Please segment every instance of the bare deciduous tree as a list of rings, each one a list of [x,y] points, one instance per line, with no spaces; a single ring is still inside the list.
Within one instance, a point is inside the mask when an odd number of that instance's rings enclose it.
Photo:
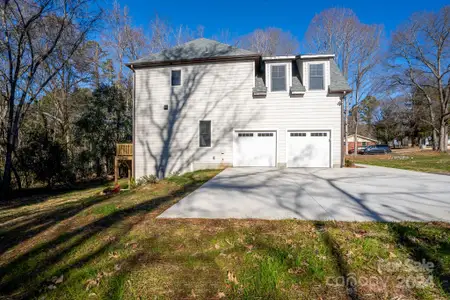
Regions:
[[[405,88],[418,90],[422,92],[428,104],[430,124],[433,128],[433,148],[442,152],[447,152],[448,136],[448,124],[450,117],[449,101],[450,97],[450,6],[446,6],[436,13],[415,13],[409,20],[394,33],[391,47],[390,66],[392,71],[391,78],[393,83]]]
[[[107,48],[111,49],[115,56],[117,64],[117,82],[120,86],[124,78],[123,71],[123,67],[126,60],[134,60],[141,56],[148,47],[148,42],[142,28],[132,26],[132,20],[129,14],[127,5],[122,9],[117,1],[114,1],[112,10],[108,14],[107,20],[108,30],[104,33],[103,40]]]
[[[265,29],[257,29],[251,33],[241,38],[239,42],[242,47],[268,56],[279,55],[290,55],[296,52],[299,46],[299,44],[295,37],[289,32],[285,32],[278,28],[272,28],[270,27]]]
[[[352,69],[350,74],[353,87],[353,91],[354,105],[356,109],[355,120],[355,139],[358,135],[358,121],[360,108],[359,105],[362,99],[363,99],[376,89],[376,81],[371,76],[375,68],[379,65],[380,59],[380,43],[382,31],[382,26],[359,24],[359,33],[353,37],[356,39],[352,42],[355,44],[354,59],[350,68]],[[354,155],[356,156],[358,151],[354,151]]]
[[[183,44],[197,38],[200,38],[204,36],[204,26],[200,25],[194,30],[184,25],[174,26],[167,21],[156,14],[154,18],[150,21],[150,52],[155,53],[160,52],[166,49]]]
[[[355,48],[354,41],[358,33],[359,21],[356,15],[351,9],[343,8],[333,8],[322,11],[320,14],[315,15],[310,24],[305,35],[306,45],[305,45],[308,50],[335,54],[335,59],[342,71],[344,76],[348,79],[350,62],[353,58]]]
[[[235,45],[237,42],[235,38],[233,38],[233,34],[231,33],[229,29],[220,29],[218,33],[212,36],[212,39],[215,40],[219,41],[223,43],[231,45]]]
[[[99,88],[102,81],[102,75],[101,68],[102,70],[103,59],[106,58],[107,54],[102,48],[100,44],[96,41],[87,41],[83,46],[83,51],[86,55],[83,55],[84,63],[89,69],[90,74],[91,78],[90,83],[94,89]]]
[[[345,78],[349,78],[349,65],[354,50],[352,41],[357,33],[356,24],[357,17],[351,9],[339,8],[334,8],[323,11],[314,17],[309,26],[305,35],[308,49],[324,53],[332,53],[336,55],[335,59],[342,71]],[[348,140],[347,142],[348,130],[349,98],[344,96],[343,106],[344,125],[345,154],[348,154]]]
[[[332,8],[323,11],[315,16],[311,22],[305,35],[306,43],[306,48],[311,51],[323,53],[331,53],[335,54],[335,59],[340,68],[352,87],[359,89],[358,95],[355,99],[356,104],[361,98],[361,93],[362,87],[367,85],[366,78],[370,70],[372,70],[375,64],[372,60],[375,56],[380,44],[380,38],[382,30],[380,26],[372,25],[368,25],[361,23],[355,14],[351,9],[343,8]],[[349,96],[345,96],[343,104],[344,108],[343,112],[345,153],[348,154],[348,144],[347,140],[348,132],[348,118],[350,106]]]
[[[19,128],[28,108],[43,92],[46,86],[67,63],[80,46],[99,19],[100,13],[92,13],[93,2],[86,0],[71,0],[59,1],[43,0],[25,1],[11,0],[0,3],[0,30],[1,34],[0,45],[0,75],[1,81],[6,82],[5,87],[1,90],[3,98],[7,104],[6,129],[6,148],[1,191],[4,196],[10,191],[11,185],[12,155],[17,145]]]

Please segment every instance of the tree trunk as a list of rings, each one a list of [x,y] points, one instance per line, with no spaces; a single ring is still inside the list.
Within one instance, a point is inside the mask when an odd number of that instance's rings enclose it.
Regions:
[[[354,142],[354,151],[353,155],[356,157],[357,156],[358,144],[358,107],[356,108],[355,121],[355,125]]]
[[[17,171],[13,164],[12,163],[12,167],[11,168],[13,173],[15,177],[15,179],[17,183],[17,189],[20,190],[22,189],[22,185],[20,176]]]
[[[0,198],[4,200],[8,199],[11,191],[11,181],[12,161],[12,144],[11,146],[9,142],[7,145],[7,150],[5,156],[5,163],[3,177],[1,189],[0,193]]]
[[[448,143],[447,126],[446,122],[443,118],[440,123],[439,140],[439,151],[442,152],[447,152]]]
[[[445,127],[445,133],[444,137],[446,148],[446,152],[448,152],[449,135],[449,128],[448,123]]]
[[[434,128],[432,132],[432,136],[433,142],[432,140],[433,145],[432,146],[434,151],[438,151],[439,147],[439,141],[438,137],[437,132]]]
[[[102,173],[101,166],[101,161],[100,157],[97,157],[96,160],[96,174],[97,178],[101,177]]]
[[[12,156],[15,149],[16,139],[18,132],[19,127],[18,124],[18,120],[14,116],[13,111],[14,107],[9,106],[10,111],[8,115],[8,119],[7,140],[5,158],[5,163],[2,184],[0,192],[0,199],[5,199],[9,198],[11,190],[11,182],[12,176],[11,178],[12,168]]]

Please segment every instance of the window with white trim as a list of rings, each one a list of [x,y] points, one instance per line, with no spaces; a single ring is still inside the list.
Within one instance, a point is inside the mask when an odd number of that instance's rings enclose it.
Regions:
[[[203,121],[203,120],[199,122],[199,147],[211,147],[211,121]]]
[[[324,90],[324,64],[322,63],[320,64],[309,64],[309,70],[310,68],[309,77],[309,90]]]
[[[171,73],[171,86],[180,86],[181,84],[181,70],[172,70]]]
[[[271,68],[271,91],[273,92],[282,91],[286,91],[286,78],[287,74],[286,65],[272,65]]]

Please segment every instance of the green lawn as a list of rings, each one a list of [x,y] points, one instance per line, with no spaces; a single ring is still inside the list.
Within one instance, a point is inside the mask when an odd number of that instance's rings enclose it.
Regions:
[[[251,220],[217,220],[183,219],[161,220],[154,218],[161,212],[219,172],[214,169],[186,174],[111,196],[101,196],[102,186],[43,198],[38,201],[23,199],[23,205],[4,206],[0,211],[0,298],[77,299],[352,299],[446,299],[450,294],[448,283],[450,272],[450,225],[446,223],[374,223],[316,222],[291,220],[277,221]],[[423,260],[434,265],[426,271],[411,262]]]
[[[359,155],[355,158],[352,156],[348,156],[349,159],[357,163],[388,167],[433,173],[450,174],[450,155],[446,153],[439,153],[430,151],[406,153],[394,153],[391,155]]]

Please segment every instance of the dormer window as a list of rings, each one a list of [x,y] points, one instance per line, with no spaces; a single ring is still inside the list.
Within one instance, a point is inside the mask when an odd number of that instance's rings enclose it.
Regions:
[[[286,66],[285,64],[283,65],[272,65],[271,68],[271,91],[273,92],[286,91]]]
[[[174,86],[180,86],[181,84],[181,70],[172,70],[171,73],[171,85]]]
[[[324,65],[323,63],[321,64],[311,64],[309,65],[310,69],[309,84],[309,90],[324,90]]]

